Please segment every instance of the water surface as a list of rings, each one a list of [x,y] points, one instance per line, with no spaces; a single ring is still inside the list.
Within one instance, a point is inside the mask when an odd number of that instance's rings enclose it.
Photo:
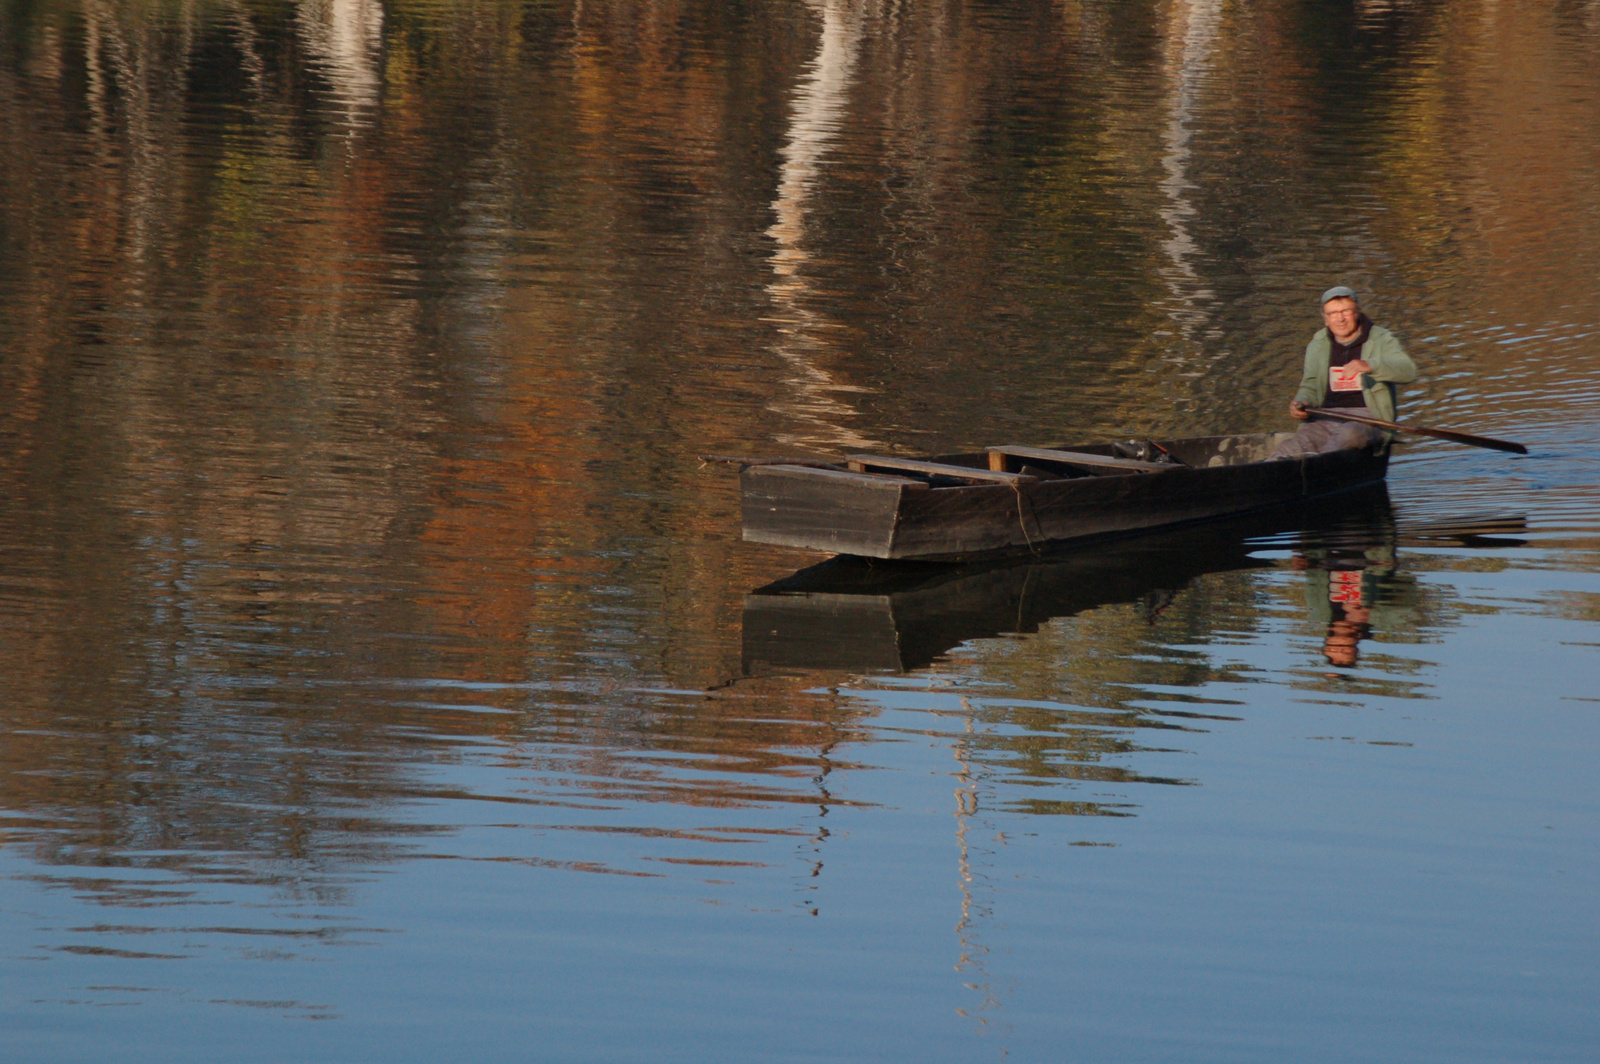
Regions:
[[[661,2],[111,4],[45,0],[0,6],[0,813],[0,1025],[17,1060],[431,1060],[1592,1060],[1600,1047],[1596,754],[1600,752],[1600,14],[1592,4],[1019,3]],[[1422,441],[1400,446],[1385,491],[1199,532],[890,580],[739,540],[736,478],[697,455],[912,454],[1017,442],[1281,429],[1323,287],[1348,282],[1423,368],[1402,399],[1407,418],[1526,441],[1527,458]]]

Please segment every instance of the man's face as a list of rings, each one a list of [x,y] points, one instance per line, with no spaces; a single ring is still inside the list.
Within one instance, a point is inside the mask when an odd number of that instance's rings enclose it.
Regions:
[[[1325,323],[1333,335],[1342,341],[1358,331],[1359,309],[1355,300],[1341,297],[1329,301],[1323,305],[1322,311]]]

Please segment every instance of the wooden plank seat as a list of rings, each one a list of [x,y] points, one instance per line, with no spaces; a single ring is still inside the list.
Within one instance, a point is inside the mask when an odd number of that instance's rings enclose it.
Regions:
[[[935,477],[945,477],[979,483],[996,483],[1009,485],[1032,484],[1039,479],[1030,475],[929,461],[858,454],[846,456],[847,469],[859,473],[867,473],[872,470],[884,470],[919,473]]]
[[[858,470],[837,469],[821,463],[807,464],[774,462],[770,463],[751,463],[751,467],[776,473],[800,473],[817,478],[842,482],[870,483],[876,486],[897,486],[912,490],[927,490],[930,484],[923,480],[883,474],[866,473]]]
[[[987,447],[991,470],[1004,471],[1007,457],[1053,462],[1092,470],[1125,474],[1165,471],[1183,467],[1177,465],[1114,457],[1086,453],[1016,445],[1003,445]]]

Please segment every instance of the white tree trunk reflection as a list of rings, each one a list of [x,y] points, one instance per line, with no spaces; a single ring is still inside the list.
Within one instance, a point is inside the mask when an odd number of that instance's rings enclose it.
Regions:
[[[875,441],[841,424],[858,412],[835,396],[867,389],[839,382],[817,357],[835,349],[829,332],[841,327],[811,305],[811,285],[804,268],[813,256],[807,245],[807,208],[819,179],[822,163],[844,122],[861,39],[861,15],[854,0],[813,0],[812,6],[823,20],[819,47],[794,96],[789,137],[780,153],[779,185],[771,208],[777,220],[766,232],[778,244],[770,260],[774,276],[767,289],[776,310],[771,319],[779,335],[773,349],[795,373],[786,379],[787,393],[771,406],[799,424],[795,431],[778,435],[779,442],[821,449],[859,449],[879,446]]]

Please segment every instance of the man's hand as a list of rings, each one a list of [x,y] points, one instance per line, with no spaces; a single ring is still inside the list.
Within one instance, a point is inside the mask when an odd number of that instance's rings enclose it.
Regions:
[[[1297,400],[1290,402],[1289,408],[1290,416],[1297,420],[1305,420],[1310,416],[1306,404]]]
[[[1348,371],[1352,371],[1359,374],[1367,374],[1371,372],[1371,367],[1369,363],[1362,359],[1355,359],[1345,364],[1344,368]]]

